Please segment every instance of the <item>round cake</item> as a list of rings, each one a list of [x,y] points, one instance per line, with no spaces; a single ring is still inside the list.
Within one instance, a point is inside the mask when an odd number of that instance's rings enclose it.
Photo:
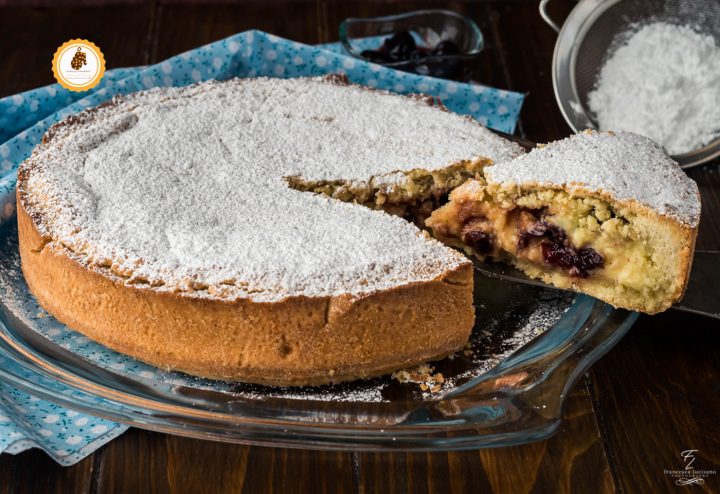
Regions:
[[[179,88],[154,89],[119,98],[54,125],[20,169],[17,194],[20,255],[27,285],[45,309],[68,326],[109,347],[155,365],[206,377],[276,385],[311,385],[373,376],[447,355],[465,345],[474,322],[471,264],[464,256],[434,240],[410,222],[386,211],[426,215],[437,200],[488,164],[518,156],[522,150],[468,118],[453,114],[426,98],[411,98],[349,85],[335,79],[238,79]]]

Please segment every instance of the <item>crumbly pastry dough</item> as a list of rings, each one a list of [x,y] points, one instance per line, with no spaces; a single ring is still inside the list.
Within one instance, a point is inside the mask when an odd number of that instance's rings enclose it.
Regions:
[[[659,146],[648,139],[631,133],[587,132],[540,147],[525,155],[484,169],[484,177],[469,181],[451,193],[449,203],[434,212],[427,222],[436,237],[483,259],[488,257],[513,264],[531,276],[560,287],[587,293],[617,306],[653,314],[664,310],[681,298],[687,284],[700,217],[700,199],[697,186]]]
[[[373,376],[447,355],[465,345],[474,321],[471,265],[462,255],[440,244],[400,218],[347,202],[416,206],[441,195],[488,164],[517,156],[521,150],[472,121],[417,100],[319,79],[287,80],[253,79],[153,90],[121,98],[54,125],[18,173],[19,245],[25,279],[40,303],[59,320],[102,344],[155,365],[207,377],[277,385],[311,385]]]

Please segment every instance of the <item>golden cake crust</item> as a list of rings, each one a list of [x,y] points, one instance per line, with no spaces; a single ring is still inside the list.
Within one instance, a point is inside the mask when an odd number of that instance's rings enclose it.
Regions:
[[[437,244],[428,251],[444,257],[440,263],[430,262],[430,276],[407,273],[407,279],[384,286],[367,286],[367,281],[358,276],[355,290],[292,292],[262,298],[236,280],[211,284],[192,280],[184,284],[171,279],[156,280],[132,275],[132,268],[89,256],[85,249],[93,244],[72,242],[77,226],[59,233],[51,218],[63,208],[73,208],[84,199],[73,196],[57,205],[57,192],[43,174],[78,153],[83,155],[97,144],[87,141],[71,144],[67,140],[78,129],[93,129],[111,115],[126,113],[116,130],[121,133],[134,124],[132,108],[155,95],[141,97],[115,100],[62,121],[49,129],[35,153],[19,169],[17,200],[19,246],[23,273],[30,289],[43,307],[61,322],[108,347],[157,366],[205,377],[272,385],[314,385],[375,376],[448,355],[466,344],[474,322],[472,265],[459,254]],[[214,83],[178,90],[181,97],[222,90],[222,84]],[[515,147],[496,143],[493,136],[487,145],[502,152],[515,153]],[[243,82],[231,80],[226,88],[240,88]],[[401,270],[412,268],[412,260],[401,263]],[[311,200],[315,195],[308,192],[302,195]],[[407,246],[402,248],[404,257],[408,257]],[[413,229],[412,238],[422,234]],[[48,148],[57,152],[48,156]]]
[[[161,368],[175,369],[199,376],[272,385],[313,385],[381,375],[404,366],[445,356],[466,344],[474,319],[472,300],[472,267],[466,263],[432,281],[413,283],[355,298],[347,296],[317,298],[291,297],[277,302],[259,303],[246,299],[230,301],[155,290],[146,286],[130,287],[110,273],[84,266],[66,248],[40,234],[34,220],[24,207],[22,185],[17,197],[19,242],[23,273],[31,291],[42,305],[60,321],[114,350],[131,355]]]

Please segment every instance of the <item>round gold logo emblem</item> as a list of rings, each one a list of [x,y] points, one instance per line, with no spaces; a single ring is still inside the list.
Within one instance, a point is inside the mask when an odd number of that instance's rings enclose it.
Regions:
[[[73,39],[63,43],[56,51],[52,62],[54,78],[65,88],[72,91],[86,91],[96,86],[103,77],[105,70],[105,60],[102,52],[94,43],[83,39]]]

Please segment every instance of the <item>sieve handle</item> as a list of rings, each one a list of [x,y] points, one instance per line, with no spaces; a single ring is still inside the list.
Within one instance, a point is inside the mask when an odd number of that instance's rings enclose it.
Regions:
[[[558,24],[551,18],[547,12],[547,6],[551,0],[541,0],[539,6],[539,11],[540,15],[545,22],[553,29],[554,29],[556,33],[560,33],[560,28]]]

